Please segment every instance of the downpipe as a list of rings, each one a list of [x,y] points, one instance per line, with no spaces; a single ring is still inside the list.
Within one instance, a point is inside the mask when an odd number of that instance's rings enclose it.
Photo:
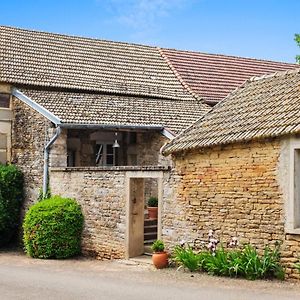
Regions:
[[[61,129],[59,125],[57,128],[56,126],[56,131],[54,135],[46,145],[44,149],[44,163],[43,182],[43,199],[46,195],[48,186],[49,174],[49,157],[50,149],[61,133]]]

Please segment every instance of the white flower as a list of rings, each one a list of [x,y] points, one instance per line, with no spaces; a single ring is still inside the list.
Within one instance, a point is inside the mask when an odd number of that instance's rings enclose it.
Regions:
[[[185,240],[181,240],[180,243],[181,246],[184,246],[186,242]]]
[[[214,238],[211,238],[210,241],[211,243],[216,244],[218,243],[218,240]]]

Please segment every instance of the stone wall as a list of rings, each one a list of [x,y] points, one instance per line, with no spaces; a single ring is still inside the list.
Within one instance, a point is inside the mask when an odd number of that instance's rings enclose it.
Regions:
[[[171,162],[170,159],[160,154],[160,148],[169,140],[158,132],[153,132],[149,131],[149,132],[138,133],[137,138],[137,165],[141,166],[154,165],[169,166]]]
[[[171,161],[170,157],[164,157],[160,152],[160,148],[169,140],[160,133],[156,132],[146,132],[144,133],[139,133],[137,136],[137,165],[141,166],[154,165],[167,166],[165,167],[171,166]],[[147,202],[150,197],[158,197],[158,192],[157,179],[149,179],[151,178],[145,180],[145,207],[147,206]]]
[[[44,153],[44,148],[47,143],[54,134],[55,133],[55,129],[49,120],[13,96],[12,108],[14,117],[12,123],[12,155],[11,162],[19,167],[22,171],[24,175],[25,198],[24,205],[24,211],[38,199],[40,188],[41,190],[43,179]],[[67,131],[63,129],[59,137],[51,148],[49,160],[49,166],[65,167],[67,163],[67,150],[66,145]]]
[[[53,194],[58,194],[64,197],[71,197],[76,199],[81,205],[85,220],[82,245],[83,253],[87,255],[91,255],[101,259],[109,259],[124,258],[125,254],[125,216],[126,212],[125,207],[125,172],[85,168],[82,169],[67,171],[52,169],[50,183]]]
[[[175,166],[164,189],[163,220],[163,238],[171,248],[181,240],[192,241],[198,238],[206,241],[208,232],[211,228],[224,244],[236,235],[241,243],[251,243],[261,250],[267,245],[273,246],[277,240],[282,242],[282,261],[285,265],[288,276],[292,278],[300,278],[293,264],[298,260],[300,249],[300,237],[296,235],[286,235],[284,231],[284,203],[279,173],[279,164],[281,149],[281,143],[277,139],[261,142],[254,142],[246,144],[229,145],[225,147],[218,147],[196,151],[174,157]]]
[[[38,199],[39,189],[42,185],[43,175],[43,158],[44,146],[48,138],[49,129],[52,125],[44,117],[33,110],[28,106],[16,98],[13,98],[13,112],[14,116],[12,124],[12,163],[13,163],[20,167],[24,175],[25,185],[25,197],[24,208],[25,210]]]

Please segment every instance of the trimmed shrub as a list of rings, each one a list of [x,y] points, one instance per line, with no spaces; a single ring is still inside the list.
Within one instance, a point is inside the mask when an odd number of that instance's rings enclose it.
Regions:
[[[20,211],[22,203],[23,197],[23,176],[20,170],[16,166],[12,165],[4,165],[0,164],[0,247],[10,242],[16,233],[20,222]]]
[[[80,206],[75,200],[58,196],[54,196],[32,205],[26,214],[23,225],[24,233],[23,239],[26,253],[32,257],[37,258],[67,258],[81,253],[81,237],[83,226],[83,217]]]

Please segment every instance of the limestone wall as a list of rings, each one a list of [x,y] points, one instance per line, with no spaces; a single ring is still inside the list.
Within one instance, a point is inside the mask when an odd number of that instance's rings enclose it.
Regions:
[[[250,243],[262,249],[267,245],[273,246],[277,240],[282,242],[282,261],[287,268],[286,272],[290,277],[299,278],[298,272],[294,269],[294,264],[298,259],[300,251],[300,235],[286,235],[284,229],[284,220],[285,216],[283,195],[281,186],[283,178],[279,175],[280,168],[279,164],[281,149],[281,143],[277,140],[268,141],[218,147],[191,152],[181,156],[174,157],[175,166],[165,187],[163,213],[163,237],[170,247],[182,240],[192,241],[197,238],[206,240],[209,229],[215,230],[217,236],[225,243],[233,236],[237,236],[241,243]]]
[[[25,209],[37,200],[39,189],[42,185],[43,169],[43,154],[44,146],[48,138],[48,131],[50,127],[50,122],[19,100],[13,97],[13,110],[14,116],[12,124],[12,163],[13,163],[20,167],[24,175],[25,185]]]
[[[170,159],[160,154],[160,149],[168,140],[166,137],[162,136],[162,134],[158,132],[152,132],[147,132],[137,134],[137,165],[142,166],[151,165],[155,165],[170,166]]]
[[[55,170],[51,169],[51,189],[54,194],[58,194],[64,197],[71,197],[76,199],[81,205],[85,220],[82,246],[84,254],[94,256],[101,259],[107,259],[124,258],[125,254],[125,216],[126,212],[125,207],[125,173],[121,171],[115,171],[91,169],[86,168],[82,169],[69,171]]]
[[[171,165],[172,161],[171,161],[170,157],[164,157],[160,152],[160,148],[169,140],[165,137],[161,135],[163,134],[156,132],[146,132],[137,134],[137,165],[141,166],[154,165],[158,165],[167,167]],[[147,202],[150,197],[158,197],[158,192],[157,179],[145,179],[145,207],[147,206]]]

